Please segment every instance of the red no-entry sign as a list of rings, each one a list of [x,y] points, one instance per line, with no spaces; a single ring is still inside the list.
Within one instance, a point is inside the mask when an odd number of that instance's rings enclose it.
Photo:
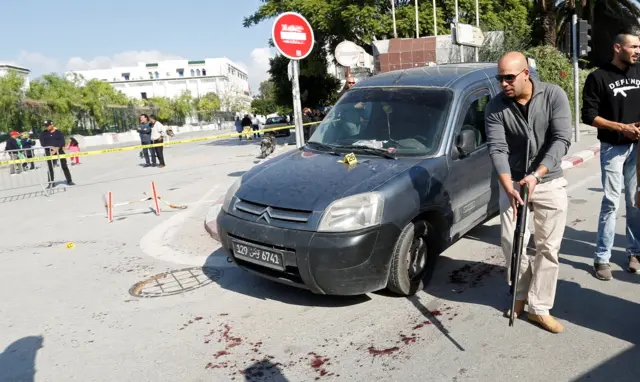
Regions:
[[[272,35],[273,42],[281,54],[292,60],[299,60],[308,56],[313,48],[314,40],[314,35],[310,23],[300,14],[293,12],[287,12],[278,16],[273,24]]]

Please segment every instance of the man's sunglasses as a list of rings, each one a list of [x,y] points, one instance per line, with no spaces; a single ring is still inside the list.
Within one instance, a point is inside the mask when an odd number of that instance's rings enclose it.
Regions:
[[[495,77],[499,84],[500,83],[504,81],[508,83],[510,83],[514,81],[521,73],[522,73],[527,69],[523,69],[522,71],[517,74],[499,74],[495,76]]]

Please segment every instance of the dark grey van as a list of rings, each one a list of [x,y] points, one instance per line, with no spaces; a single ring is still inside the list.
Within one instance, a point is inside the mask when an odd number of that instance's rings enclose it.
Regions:
[[[498,213],[498,182],[488,153],[484,120],[484,109],[489,100],[502,92],[496,80],[497,63],[463,63],[409,69],[380,74],[359,82],[341,98],[319,126],[304,147],[281,155],[256,166],[246,173],[229,189],[217,219],[219,237],[230,258],[241,268],[272,280],[307,289],[318,294],[347,295],[362,294],[386,288],[400,295],[412,295],[422,288],[425,277],[433,270],[438,254],[470,230]],[[353,154],[358,162],[349,164],[345,160],[346,154]]]

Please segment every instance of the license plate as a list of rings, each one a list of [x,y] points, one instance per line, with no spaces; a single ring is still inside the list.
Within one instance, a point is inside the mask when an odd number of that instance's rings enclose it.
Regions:
[[[285,269],[283,262],[283,256],[281,252],[266,249],[244,243],[237,242],[233,241],[234,251],[234,255],[238,258],[250,262],[274,269],[281,270]]]

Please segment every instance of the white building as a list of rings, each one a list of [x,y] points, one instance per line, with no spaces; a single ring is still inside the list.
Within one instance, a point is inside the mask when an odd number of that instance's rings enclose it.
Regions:
[[[223,109],[228,109],[229,104],[251,102],[248,73],[232,61],[226,58],[208,58],[203,60],[169,60],[149,63],[139,62],[137,66],[125,67],[117,67],[106,69],[66,72],[68,78],[76,74],[80,75],[86,80],[94,79],[107,82],[130,98],[143,99],[158,97],[175,98],[187,90],[194,97],[204,96],[208,93],[216,93],[221,100]]]
[[[14,72],[25,79],[24,87],[25,92],[29,87],[30,83],[29,78],[30,70],[26,68],[17,66],[16,65],[0,63],[0,77],[2,77],[10,73],[10,72]]]

